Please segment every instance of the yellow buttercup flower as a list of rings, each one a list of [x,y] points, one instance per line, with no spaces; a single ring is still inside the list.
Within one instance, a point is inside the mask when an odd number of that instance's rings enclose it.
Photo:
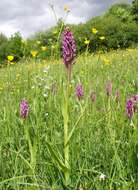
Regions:
[[[84,44],[89,45],[90,41],[91,40],[85,39]]]
[[[105,36],[100,36],[99,39],[101,40],[105,40]]]
[[[109,59],[105,58],[103,58],[103,64],[106,65],[111,65],[111,61]]]
[[[55,49],[55,46],[53,45],[50,47],[53,49]]]
[[[37,51],[31,51],[31,55],[34,57],[36,57],[38,53]]]
[[[45,46],[43,46],[41,47],[42,51],[46,51],[47,49],[47,47]]]
[[[36,43],[39,45],[42,43],[38,40]]]
[[[66,12],[70,12],[70,9],[68,5],[64,5],[64,11]]]
[[[99,31],[95,28],[92,28],[92,32],[93,34],[97,34],[98,32]]]
[[[8,61],[10,61],[10,62],[14,60],[14,56],[10,55],[7,56]]]

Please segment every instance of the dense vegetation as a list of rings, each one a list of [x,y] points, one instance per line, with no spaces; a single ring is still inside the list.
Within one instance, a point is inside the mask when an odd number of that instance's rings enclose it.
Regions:
[[[114,5],[103,15],[92,19],[82,24],[65,27],[63,20],[59,20],[56,26],[47,31],[38,33],[25,41],[18,32],[8,39],[4,34],[0,34],[0,62],[1,66],[0,71],[0,190],[138,190],[138,63],[138,51],[137,47],[138,37],[138,25],[137,20],[138,0],[134,0],[131,5],[124,4]],[[65,8],[66,13],[69,14],[69,10]]]
[[[104,15],[93,18],[85,23],[77,25],[70,25],[74,33],[78,48],[78,53],[82,53],[86,51],[92,52],[99,51],[108,51],[112,49],[125,48],[132,46],[135,46],[138,42],[138,26],[137,22],[138,6],[138,0],[134,0],[132,4],[116,4],[111,7]],[[60,57],[60,46],[59,42],[61,33],[63,29],[64,25],[63,21],[59,20],[56,27],[54,27],[47,31],[43,32],[39,32],[29,39],[25,40],[22,39],[21,34],[17,33],[8,39],[4,34],[0,34],[0,64],[4,63],[8,55],[12,55],[15,57],[14,61],[17,61],[24,57],[31,57],[31,51],[37,51],[37,59],[45,59],[50,56]],[[92,33],[92,28],[96,29],[97,33]]]
[[[86,54],[77,58],[77,61],[73,68],[73,73],[70,87],[69,112],[69,133],[76,124],[76,128],[70,142],[70,179],[68,189],[73,190],[137,190],[138,184],[138,159],[137,155],[138,149],[138,113],[130,120],[125,112],[127,99],[138,92],[138,50],[129,49],[126,51],[113,51],[109,53],[86,56]],[[64,179],[61,168],[58,166],[57,155],[62,161],[63,155],[63,120],[62,111],[66,82],[66,78],[64,66],[61,61],[51,60],[52,61],[39,62],[25,60],[16,65],[0,69],[0,135],[0,190],[62,190]],[[28,100],[30,106],[28,117],[22,121],[19,110],[19,104],[22,99]],[[32,168],[30,147],[27,140],[26,130],[29,130],[32,144],[36,148],[36,153],[34,154],[35,168]],[[78,84],[81,84],[83,88],[83,96],[78,100],[75,90]],[[110,94],[107,94],[107,84],[112,84],[112,89],[110,89]]]

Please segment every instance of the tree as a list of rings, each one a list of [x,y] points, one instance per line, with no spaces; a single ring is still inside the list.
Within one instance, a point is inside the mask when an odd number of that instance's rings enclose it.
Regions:
[[[131,15],[130,6],[131,5],[127,4],[121,3],[123,4],[118,4],[112,5],[108,12],[107,11],[107,15],[112,15],[119,18],[124,22],[131,20]]]
[[[2,33],[0,33],[0,45],[1,45],[7,41],[7,37]]]
[[[138,24],[138,0],[133,0],[132,5],[132,11],[131,11],[134,19]]]

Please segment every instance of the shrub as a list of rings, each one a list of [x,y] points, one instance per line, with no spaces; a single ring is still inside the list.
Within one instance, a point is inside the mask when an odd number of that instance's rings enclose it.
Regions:
[[[137,17],[137,5],[138,0],[134,0],[132,6],[125,4],[116,4],[111,7],[104,15],[96,17],[91,19],[85,23],[81,23],[77,25],[69,25],[74,34],[77,46],[78,53],[82,53],[86,51],[92,52],[101,51],[107,51],[111,49],[126,48],[134,44],[138,43],[138,27],[137,23],[132,19]],[[13,55],[16,61],[20,60],[20,58],[25,57],[31,57],[31,51],[38,51],[37,58],[41,59],[45,59],[51,56],[55,58],[60,58],[61,54],[60,45],[61,34],[64,27],[64,24],[61,18],[56,26],[46,31],[36,33],[34,36],[24,41],[19,33],[15,33],[12,37],[8,39],[2,34],[0,34],[0,60],[1,64],[5,60],[7,55]],[[96,34],[92,34],[92,28],[96,28],[99,32]],[[101,36],[105,37],[104,41],[100,39]],[[90,42],[89,44],[84,43],[86,40]],[[45,50],[41,47],[46,47],[46,50]]]
[[[3,34],[1,32],[0,37],[0,64],[2,64],[4,59],[5,59],[6,55],[7,47],[7,41],[8,41],[7,37]]]
[[[23,55],[23,40],[20,34],[21,33],[15,33],[8,41],[8,45],[6,54],[9,55],[13,55],[15,57],[15,61],[19,61],[21,57],[22,59]]]
[[[138,0],[133,0],[132,5],[131,13],[132,13],[134,19],[138,24]]]

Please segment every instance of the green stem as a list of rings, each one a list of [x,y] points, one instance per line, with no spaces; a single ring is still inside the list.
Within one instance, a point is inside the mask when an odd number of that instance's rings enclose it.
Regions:
[[[35,138],[32,144],[31,139],[29,132],[29,128],[28,126],[24,126],[24,122],[22,119],[22,124],[24,127],[24,129],[25,137],[28,143],[30,155],[30,161],[29,166],[30,164],[29,175],[32,176],[33,176],[34,180],[34,182],[38,184],[37,181],[35,174],[36,160],[37,146],[37,142],[36,144]],[[40,188],[38,187],[34,187],[34,186],[30,188],[29,186],[29,190],[36,190]]]
[[[69,167],[69,145],[67,144],[68,136],[68,124],[65,124],[64,127],[64,153],[65,165],[68,169]],[[69,171],[67,170],[66,169],[64,173],[65,181],[65,186],[67,186],[69,179]]]
[[[65,165],[68,169],[69,167],[69,144],[67,144],[68,140],[68,124],[69,112],[68,114],[69,108],[69,94],[70,94],[69,92],[70,88],[71,72],[71,64],[70,67],[68,69],[68,78],[67,85],[67,89],[65,97],[65,101],[64,106],[65,106],[64,121],[64,159]],[[65,170],[64,173],[65,183],[66,188],[67,186],[69,181],[70,173],[69,175],[69,170]]]

